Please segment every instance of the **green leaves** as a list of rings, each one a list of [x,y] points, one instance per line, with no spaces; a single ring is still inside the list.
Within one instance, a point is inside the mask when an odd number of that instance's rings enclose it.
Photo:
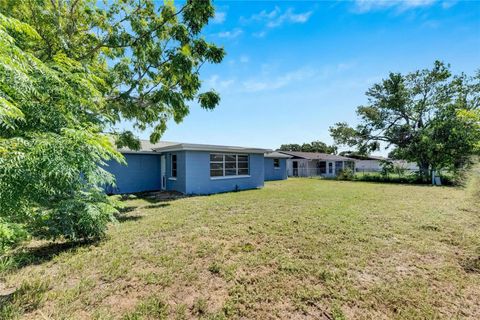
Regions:
[[[17,41],[10,41],[18,32],[28,28],[12,19],[8,19],[9,28],[0,27],[0,43],[7,45],[0,47],[0,73],[3,80],[0,86],[0,190],[1,250],[23,238],[27,230],[34,235],[50,238],[62,236],[74,239],[81,239],[101,235],[105,230],[107,222],[112,220],[113,204],[99,186],[114,183],[113,177],[100,167],[110,159],[122,161],[122,157],[115,149],[108,137],[101,133],[101,119],[93,116],[102,106],[102,81],[92,73],[89,68],[61,53],[55,55],[51,61],[44,63],[16,45]],[[0,15],[0,21],[6,20]],[[68,220],[69,215],[74,218]]]
[[[4,127],[6,129],[14,129],[16,121],[24,120],[24,115],[22,111],[6,99],[0,96],[0,127]]]
[[[220,102],[220,97],[218,93],[214,91],[209,91],[211,92],[206,92],[199,95],[198,97],[198,101],[200,105],[202,108],[211,110],[214,109],[216,105]]]

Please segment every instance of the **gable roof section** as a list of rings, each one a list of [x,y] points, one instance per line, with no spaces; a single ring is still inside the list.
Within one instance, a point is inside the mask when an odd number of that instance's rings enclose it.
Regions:
[[[288,155],[275,151],[271,152],[268,152],[264,154],[264,157],[267,158],[287,159],[289,159],[293,157],[289,155]]]
[[[353,161],[353,159],[341,156],[323,153],[304,152],[284,151],[277,151],[279,152],[288,155],[293,156],[291,157],[299,159],[315,160],[319,160],[338,161]]]
[[[132,150],[128,148],[122,148],[118,150],[119,152],[124,153],[156,153],[155,149],[169,146],[179,144],[176,142],[160,141],[154,144],[153,144],[148,140],[140,140],[141,145],[139,150]]]

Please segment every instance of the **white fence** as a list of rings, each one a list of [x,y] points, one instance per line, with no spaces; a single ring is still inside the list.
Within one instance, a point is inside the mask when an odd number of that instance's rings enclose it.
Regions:
[[[320,168],[294,168],[292,169],[288,169],[287,172],[288,176],[301,177],[305,177],[326,176],[334,176],[335,172],[334,171],[330,173],[325,172],[325,170],[322,171]]]

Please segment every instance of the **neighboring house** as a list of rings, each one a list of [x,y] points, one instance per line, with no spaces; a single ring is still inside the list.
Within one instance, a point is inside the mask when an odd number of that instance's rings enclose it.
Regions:
[[[417,164],[413,162],[409,162],[405,160],[392,160],[392,161],[394,165],[402,168],[408,171],[414,172],[419,171],[419,168]]]
[[[354,159],[355,163],[355,171],[358,172],[380,172],[382,169],[382,164],[381,166],[382,161],[387,160],[389,159],[382,157],[378,156],[353,156],[348,156],[348,157]]]
[[[287,159],[291,159],[291,156],[277,152],[269,152],[264,155],[264,181],[278,180],[282,180],[287,179],[288,175],[287,174]]]
[[[418,166],[414,163],[403,160],[394,160],[386,158],[379,156],[347,156],[355,161],[355,172],[381,172],[383,168],[382,167],[382,161],[388,161],[392,162],[394,166],[402,168],[407,171],[418,171]]]
[[[127,166],[111,161],[106,169],[116,177],[116,185],[105,188],[108,193],[118,194],[160,190],[171,191],[177,191],[184,194],[210,194],[229,191],[259,188],[263,187],[265,178],[265,163],[264,154],[272,151],[267,149],[212,145],[164,142],[160,142],[156,144],[152,144],[147,141],[141,141],[141,147],[139,151],[124,149],[119,150],[126,158]],[[286,174],[278,170],[278,178],[286,178]],[[285,165],[283,170],[287,170]]]
[[[317,176],[334,177],[342,170],[348,168],[354,169],[355,165],[354,160],[349,158],[330,154],[306,152],[282,151],[277,151],[292,157],[287,160],[287,170],[288,176],[304,177]]]

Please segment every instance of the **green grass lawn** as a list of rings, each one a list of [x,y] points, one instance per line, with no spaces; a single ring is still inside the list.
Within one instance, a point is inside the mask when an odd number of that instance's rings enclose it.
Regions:
[[[312,179],[291,179],[287,181],[266,183],[265,189],[164,201],[137,199],[126,201],[127,211],[119,224],[111,228],[107,239],[98,244],[69,248],[65,246],[31,248],[23,266],[3,273],[0,284],[3,318],[58,319],[155,319],[164,318],[183,319],[196,318],[219,319],[391,319],[480,319],[480,211],[468,202],[464,191],[457,188],[333,181]]]

